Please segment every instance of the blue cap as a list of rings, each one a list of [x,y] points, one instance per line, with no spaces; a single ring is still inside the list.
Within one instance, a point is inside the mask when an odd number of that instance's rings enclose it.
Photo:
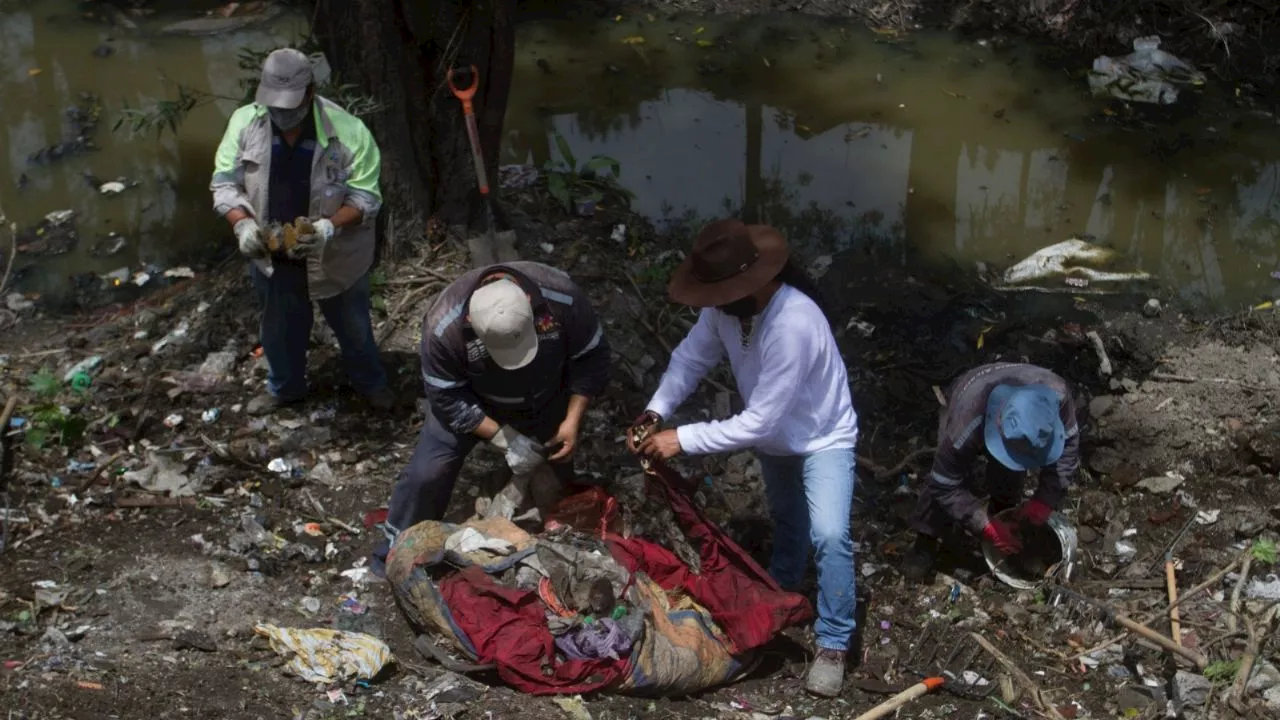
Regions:
[[[992,390],[988,398],[984,431],[985,445],[990,454],[1006,467],[1016,471],[1025,471],[1053,464],[1061,457],[1065,443],[1065,432],[1059,410],[1059,395],[1050,387],[1042,383],[1022,386],[999,385]]]

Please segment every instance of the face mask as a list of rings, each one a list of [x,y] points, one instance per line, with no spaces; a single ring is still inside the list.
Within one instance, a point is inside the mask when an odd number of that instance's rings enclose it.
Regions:
[[[300,126],[306,118],[310,110],[310,103],[308,102],[297,108],[291,109],[269,108],[269,113],[273,123],[280,129],[286,131],[294,129]]]
[[[759,311],[758,304],[754,296],[748,296],[746,297],[724,305],[718,306],[718,309],[727,314],[740,319],[747,319],[756,315]]]

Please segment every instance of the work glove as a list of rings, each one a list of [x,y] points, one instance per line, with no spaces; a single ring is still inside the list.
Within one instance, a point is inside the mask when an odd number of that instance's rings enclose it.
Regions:
[[[310,220],[306,218],[296,218],[294,226],[298,233],[297,243],[290,252],[290,256],[296,258],[302,258],[322,255],[326,246],[332,239],[336,231],[335,227],[329,219]]]
[[[1007,556],[1016,554],[1021,551],[1022,547],[1021,541],[1012,530],[1009,525],[999,519],[990,519],[982,532],[983,537],[993,545],[1001,555]]]
[[[639,443],[655,428],[662,422],[661,416],[650,410],[646,410],[637,417],[628,429],[626,435],[626,442],[629,450],[633,452],[637,451]]]
[[[240,252],[248,258],[262,258],[267,256],[268,252],[263,231],[255,219],[247,217],[236,222],[233,229],[237,239]]]
[[[1045,524],[1054,510],[1047,504],[1041,500],[1033,498],[1020,506],[1016,514],[1019,519],[1035,526],[1041,526]]]
[[[506,461],[511,470],[516,474],[526,474],[534,470],[545,461],[544,450],[538,443],[508,425],[503,425],[489,442],[493,445],[504,452]]]

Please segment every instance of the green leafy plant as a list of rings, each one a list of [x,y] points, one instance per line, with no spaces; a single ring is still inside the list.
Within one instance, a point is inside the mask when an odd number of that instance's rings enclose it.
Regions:
[[[1280,558],[1280,550],[1275,540],[1262,538],[1255,541],[1252,546],[1250,551],[1254,561],[1260,563],[1268,565],[1276,565]]]
[[[1216,661],[1208,665],[1203,672],[1204,677],[1216,685],[1225,685],[1231,683],[1235,678],[1240,669],[1241,661],[1237,659],[1230,661]]]
[[[560,154],[560,159],[546,162],[542,170],[548,193],[568,211],[572,211],[575,203],[589,201],[598,203],[608,198],[629,206],[634,197],[633,193],[622,186],[619,181],[621,169],[617,160],[605,155],[596,155],[579,165],[577,159],[564,136],[554,129],[553,136]]]
[[[37,402],[26,408],[29,426],[25,435],[27,443],[40,450],[51,444],[69,445],[80,439],[88,425],[85,419],[73,413],[62,403],[63,385],[59,378],[45,367],[30,377],[28,388]]]

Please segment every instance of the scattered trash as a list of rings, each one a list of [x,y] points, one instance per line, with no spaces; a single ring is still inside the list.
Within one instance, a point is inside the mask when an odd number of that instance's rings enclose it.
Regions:
[[[83,360],[75,364],[64,374],[63,378],[64,382],[70,383],[77,374],[94,375],[100,370],[103,364],[103,357],[95,355]]]
[[[596,201],[592,199],[581,199],[574,202],[574,214],[580,217],[591,217],[595,215],[596,209]]]
[[[1141,489],[1156,494],[1167,494],[1172,492],[1185,482],[1186,478],[1176,471],[1170,471],[1161,476],[1146,478],[1138,482],[1135,486]]]
[[[272,460],[268,463],[268,471],[278,474],[288,474],[292,472],[293,468],[292,464],[282,458],[277,457]]]
[[[614,226],[611,232],[611,240],[617,243],[622,243],[626,240],[627,234],[627,226],[624,224],[619,224]]]
[[[1119,557],[1121,561],[1126,562],[1130,561],[1137,555],[1137,547],[1131,543],[1120,541],[1115,542],[1115,554]]]
[[[553,244],[544,242],[539,244],[539,248],[546,254],[551,254],[554,252],[555,248]]]
[[[217,422],[221,415],[221,410],[218,408],[211,408],[204,411],[201,416],[201,420],[206,424],[211,424]]]
[[[195,272],[189,267],[182,266],[165,270],[164,277],[169,278],[195,278]]]
[[[1121,58],[1113,58],[1103,55],[1096,58],[1088,75],[1089,86],[1095,96],[1110,96],[1126,101],[1168,105],[1176,102],[1179,95],[1178,85],[1202,86],[1205,82],[1205,75],[1174,55],[1159,49],[1160,41],[1158,36],[1137,37],[1133,42],[1134,52]]]
[[[183,423],[184,419],[182,415],[174,413],[176,414],[171,414],[166,417],[163,422],[166,427],[172,429],[177,427]]]
[[[1253,578],[1245,588],[1245,594],[1248,598],[1275,601],[1280,600],[1280,578],[1275,574],[1271,574],[1263,578]]]
[[[171,497],[193,497],[201,490],[201,483],[187,474],[185,463],[173,459],[167,454],[151,452],[147,455],[147,465],[140,469],[124,473],[123,480],[133,483],[148,491],[167,494]]]
[[[372,680],[394,659],[389,648],[380,640],[370,635],[323,629],[283,628],[267,624],[260,624],[255,627],[256,634],[269,638],[273,650],[289,660],[286,668],[308,682],[329,685],[354,679]]]
[[[580,694],[569,697],[562,696],[553,698],[553,702],[568,716],[569,720],[593,720]]]
[[[498,168],[500,187],[505,190],[518,190],[530,187],[537,183],[540,175],[539,170],[533,165],[503,165]]]

